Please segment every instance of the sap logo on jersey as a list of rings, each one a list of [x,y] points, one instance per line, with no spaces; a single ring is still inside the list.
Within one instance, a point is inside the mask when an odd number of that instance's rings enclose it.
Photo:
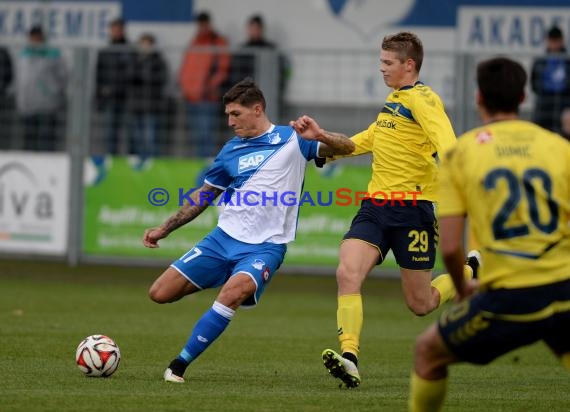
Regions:
[[[252,153],[246,156],[242,156],[239,158],[238,169],[238,173],[242,173],[253,169],[257,169],[275,150],[266,150]]]

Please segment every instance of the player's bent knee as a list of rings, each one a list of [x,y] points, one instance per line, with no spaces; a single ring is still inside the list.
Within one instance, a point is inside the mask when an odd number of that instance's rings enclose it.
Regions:
[[[445,362],[439,357],[440,351],[435,333],[434,325],[427,330],[420,334],[416,340],[415,349],[415,369],[419,376],[431,379],[438,379],[445,376]]]
[[[347,267],[341,264],[337,267],[336,276],[337,282],[340,290],[344,290],[346,294],[347,293],[359,293],[364,278],[357,273],[348,269]]]
[[[347,269],[344,265],[340,264],[337,268],[336,273],[336,277],[338,281],[344,281],[350,278],[348,275],[348,273]]]
[[[243,291],[240,293],[221,293],[216,300],[225,306],[235,310],[248,298],[253,295],[256,291],[250,292]]]
[[[153,284],[149,290],[148,293],[149,298],[156,303],[166,303],[166,302],[162,293],[161,292],[159,287],[157,287]]]
[[[416,358],[428,358],[432,348],[430,336],[426,330],[416,338],[415,347],[415,352]]]
[[[415,315],[419,317],[423,317],[431,313],[431,309],[429,309],[425,307],[420,307],[422,308],[411,308],[411,310]]]
[[[148,294],[150,299],[156,303],[162,304],[171,302],[174,300],[171,294],[158,284],[156,281],[150,288]]]
[[[415,369],[418,374],[423,377],[429,374],[430,343],[426,331],[417,337],[414,349],[415,361]]]
[[[415,301],[408,301],[406,302],[409,309],[416,315],[422,317],[427,315],[432,312],[434,308],[432,306],[429,301],[413,300]]]

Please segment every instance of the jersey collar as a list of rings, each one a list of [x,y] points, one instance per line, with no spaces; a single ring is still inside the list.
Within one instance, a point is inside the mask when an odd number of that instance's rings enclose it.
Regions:
[[[242,138],[240,139],[250,141],[256,139],[257,139],[271,132],[275,127],[274,123],[273,125],[272,123],[269,128],[264,132],[261,135],[253,137],[246,138]]]
[[[415,85],[410,85],[404,86],[397,90],[400,91],[407,90],[412,88],[416,86],[417,85],[423,85],[423,82],[419,81],[417,81],[413,84]]]

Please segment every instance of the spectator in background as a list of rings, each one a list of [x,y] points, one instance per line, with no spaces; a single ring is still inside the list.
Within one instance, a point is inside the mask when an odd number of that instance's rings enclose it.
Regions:
[[[546,55],[538,58],[534,62],[532,66],[531,79],[531,87],[536,96],[534,118],[534,122],[543,127],[555,132],[560,132],[560,117],[561,113],[565,107],[570,107],[570,59],[566,54],[566,49],[563,34],[560,28],[554,26],[548,32],[545,41],[546,51]]]
[[[10,147],[12,117],[13,101],[8,90],[13,80],[13,71],[12,62],[9,51],[4,47],[0,45],[0,124],[2,125],[0,128],[0,149],[6,149]]]
[[[13,70],[12,63],[9,51],[3,46],[0,46],[0,96],[6,95],[9,87],[13,79]]]
[[[272,42],[266,39],[265,34],[265,24],[262,16],[257,14],[251,16],[248,20],[246,28],[247,32],[247,40],[241,46],[242,50],[232,59],[232,83],[238,82],[247,77],[251,77],[259,81],[259,74],[256,69],[256,56],[255,52],[260,50],[273,51],[277,53],[278,64],[278,68],[275,73],[277,77],[278,87],[278,100],[279,106],[281,109],[287,81],[289,74],[289,64],[285,55],[277,52],[277,46]]]
[[[102,112],[103,131],[107,152],[111,154],[119,154],[119,137],[121,130],[126,123],[127,89],[130,83],[129,77],[134,58],[134,50],[127,40],[125,32],[125,21],[118,17],[109,24],[109,33],[110,39],[109,46],[98,52],[96,67],[96,91],[95,89],[97,108]],[[132,146],[129,151],[134,152]],[[132,134],[132,129],[127,132]]]
[[[179,81],[183,95],[186,101],[188,125],[191,139],[197,149],[196,154],[201,157],[212,157],[217,149],[217,121],[221,111],[220,101],[222,94],[222,87],[228,77],[230,66],[230,56],[226,50],[227,41],[213,29],[209,13],[201,12],[196,18],[198,26],[197,32],[185,53],[179,73]]]
[[[150,34],[142,34],[138,42],[138,50],[134,59],[134,64],[131,65],[129,98],[130,117],[132,121],[132,140],[130,145],[142,159],[158,154],[157,142],[158,136],[158,128],[161,112],[165,102],[163,93],[168,77],[167,65],[161,54],[155,47],[155,37]]]
[[[275,49],[276,47],[274,43],[269,41],[265,38],[265,27],[264,22],[262,16],[258,15],[252,15],[248,21],[247,26],[247,41],[241,47],[259,47],[264,48]]]
[[[67,78],[66,68],[59,49],[48,46],[41,26],[33,26],[28,33],[28,45],[23,48],[18,57],[16,69],[16,99],[17,111],[22,122],[24,137],[24,150],[32,150],[53,151],[57,149],[58,133],[61,133],[59,116],[65,103],[65,90]]]

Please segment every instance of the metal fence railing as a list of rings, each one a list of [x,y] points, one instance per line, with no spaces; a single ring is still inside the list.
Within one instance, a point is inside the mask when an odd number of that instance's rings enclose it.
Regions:
[[[69,226],[66,256],[72,264],[86,257],[82,249],[85,206],[85,161],[92,155],[135,155],[135,159],[163,158],[212,157],[232,133],[227,126],[220,97],[231,85],[247,76],[253,76],[265,93],[270,118],[276,123],[285,123],[304,113],[314,116],[324,128],[350,135],[366,128],[374,121],[389,91],[383,83],[379,71],[378,51],[373,51],[239,50],[206,49],[193,51],[189,57],[183,49],[163,49],[147,52],[131,47],[104,49],[80,47],[32,49],[21,45],[0,45],[0,154],[6,159],[20,151],[39,153],[67,153],[69,160]],[[420,78],[441,96],[458,135],[479,123],[475,99],[475,70],[477,61],[490,56],[458,53],[428,53],[425,59]],[[4,200],[11,198],[17,213],[22,213],[28,193],[7,193],[16,183],[1,182]],[[215,85],[208,83],[196,67],[208,60],[213,66],[206,72],[224,68],[223,80]],[[530,119],[536,116],[533,92],[528,88],[529,99],[522,107],[521,117]],[[533,55],[513,55],[530,70]],[[549,108],[543,114],[554,117],[562,114]],[[368,158],[357,158],[356,164],[369,162]],[[41,160],[35,166],[42,172]]]
[[[377,51],[313,51],[293,50],[278,52],[265,50],[231,51],[208,49],[193,51],[190,58],[185,57],[185,49],[162,49],[145,53],[133,48],[95,50],[91,48],[47,48],[42,52],[34,51],[25,46],[2,46],[0,53],[0,150],[29,150],[64,151],[68,149],[70,112],[76,113],[79,106],[86,112],[81,114],[84,145],[88,153],[139,154],[145,156],[212,156],[231,133],[227,126],[220,97],[231,85],[246,76],[253,76],[261,85],[267,98],[270,117],[276,122],[286,122],[302,113],[313,114],[326,128],[350,134],[360,131],[373,121],[389,90],[382,84]],[[474,104],[475,62],[486,56],[446,53],[429,53],[425,59],[421,79],[441,95],[458,135],[477,123],[477,112]],[[208,84],[192,67],[211,57],[214,61],[213,66],[220,66],[221,56],[227,57],[224,79],[217,87]],[[531,118],[534,94],[529,90],[530,100],[523,107],[523,117]],[[532,55],[516,56],[530,69]],[[549,109],[548,116],[559,116]]]

